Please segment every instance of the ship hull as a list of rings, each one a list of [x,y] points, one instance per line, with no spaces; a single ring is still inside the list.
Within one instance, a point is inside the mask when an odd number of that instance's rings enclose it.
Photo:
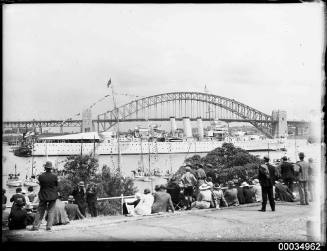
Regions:
[[[85,154],[89,154],[104,155],[119,155],[119,151],[121,155],[154,154],[164,154],[187,153],[207,153],[223,145],[224,141],[195,141],[173,142],[141,142],[133,141],[129,142],[120,142],[118,151],[118,142],[104,143],[59,143],[34,143],[33,156],[64,156]],[[236,146],[248,151],[261,151],[272,150],[270,151],[278,150],[286,146],[284,144],[277,141],[259,140],[252,140],[250,141],[241,141],[231,142]]]

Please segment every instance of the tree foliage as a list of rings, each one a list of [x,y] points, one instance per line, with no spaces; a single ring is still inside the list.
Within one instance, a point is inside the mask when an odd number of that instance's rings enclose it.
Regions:
[[[242,181],[252,179],[257,176],[257,168],[261,161],[260,159],[248,153],[246,150],[236,147],[231,143],[224,143],[222,146],[215,149],[210,152],[205,156],[201,158],[199,155],[195,155],[185,160],[185,164],[186,163],[193,165],[200,163],[204,164],[204,170],[208,176],[212,177],[214,183],[225,183],[229,180],[235,179],[242,180]],[[179,179],[184,172],[185,168],[181,167],[175,174],[175,178]],[[213,168],[206,167],[205,163],[206,164],[211,164]],[[196,169],[192,168],[192,173]]]

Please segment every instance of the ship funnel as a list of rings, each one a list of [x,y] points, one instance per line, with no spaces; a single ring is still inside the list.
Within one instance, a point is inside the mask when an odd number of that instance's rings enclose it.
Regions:
[[[203,139],[204,135],[203,123],[201,117],[198,117],[197,119],[197,123],[198,131],[199,139]]]
[[[190,119],[189,117],[184,117],[183,120],[184,129],[184,133],[185,137],[190,138],[192,138],[192,130],[191,126]]]
[[[175,133],[177,129],[175,118],[176,117],[170,117],[171,131],[173,133]]]

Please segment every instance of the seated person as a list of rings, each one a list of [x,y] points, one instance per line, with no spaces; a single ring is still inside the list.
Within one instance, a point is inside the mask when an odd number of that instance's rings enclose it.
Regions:
[[[237,196],[238,192],[236,188],[234,186],[234,182],[232,181],[228,181],[227,186],[228,184],[228,188],[225,190],[224,195],[225,198],[228,204],[228,206],[238,206],[239,204],[238,198]]]
[[[275,192],[276,196],[275,199],[277,200],[290,202],[294,202],[296,199],[291,191],[287,185],[283,184],[281,178],[279,181],[275,181]]]
[[[176,181],[176,178],[172,178],[170,181],[170,182],[167,187],[167,194],[168,192],[171,196],[171,197],[175,210],[178,210],[185,207],[186,205],[185,199],[183,191]]]
[[[25,229],[27,224],[27,212],[25,208],[24,207],[25,203],[23,200],[23,198],[16,198],[15,202],[15,206],[11,211],[8,218],[8,224],[9,230],[21,229]]]
[[[65,209],[65,203],[60,199],[62,198],[59,194],[54,206],[54,210],[53,215],[54,215],[53,220],[53,225],[69,224],[69,219]],[[46,219],[47,221],[47,216]]]
[[[199,187],[199,192],[197,197],[197,201],[193,202],[191,206],[193,208],[201,209],[205,209],[210,208],[210,205],[212,201],[212,195],[210,186],[204,183]]]
[[[213,193],[214,204],[215,208],[220,209],[220,206],[227,207],[228,207],[228,204],[226,200],[225,199],[224,194],[221,188],[222,188],[222,186],[217,184],[213,187],[212,195]]]
[[[31,185],[29,188],[28,186],[28,191],[27,195],[29,199],[30,203],[35,203],[35,201],[37,197],[37,195],[34,191],[33,187]]]
[[[212,177],[207,177],[205,181],[206,184],[210,186],[211,190],[213,187]]]
[[[79,209],[77,204],[74,204],[74,199],[73,195],[69,195],[68,200],[68,204],[65,205],[65,210],[67,214],[68,218],[70,221],[73,220],[83,219],[85,218],[81,213]]]
[[[134,207],[135,208],[138,204],[140,202],[141,198],[142,197],[140,193],[136,193],[135,196],[136,200],[135,200],[132,202],[124,202],[123,205],[123,214],[125,215],[129,214],[127,207],[127,205],[133,205]]]
[[[154,200],[154,198],[152,194],[151,193],[150,189],[146,189],[148,188],[144,189],[144,193],[140,201],[133,211],[131,211],[131,215],[149,215],[151,214],[151,210]]]
[[[243,187],[241,186],[237,186],[237,197],[240,205],[241,204],[245,204],[245,199],[243,191]]]
[[[262,200],[262,189],[258,179],[254,179],[253,182],[253,186],[252,188],[254,192],[256,200],[256,202],[261,202]]]
[[[151,209],[151,212],[154,213],[164,212],[168,212],[168,211],[170,208],[173,213],[175,211],[170,194],[166,192],[166,187],[165,185],[161,185],[159,191],[155,193],[154,198],[154,202]]]
[[[26,204],[25,196],[22,193],[22,188],[18,187],[17,189],[16,187],[16,194],[15,194],[11,197],[10,202],[13,202],[11,210],[12,210],[16,207],[17,199],[20,198],[23,200],[23,206],[27,205]]]
[[[243,193],[245,201],[245,203],[252,203],[256,202],[255,195],[255,194],[253,190],[249,185],[247,182],[243,182],[241,185],[243,188]]]

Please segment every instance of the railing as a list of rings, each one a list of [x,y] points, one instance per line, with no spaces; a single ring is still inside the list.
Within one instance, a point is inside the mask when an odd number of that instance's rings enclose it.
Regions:
[[[123,207],[124,199],[131,199],[136,197],[133,195],[128,196],[124,196],[122,193],[121,196],[112,197],[98,198],[97,197],[97,202],[105,201],[110,200],[115,200],[120,199],[120,203],[121,209],[120,211],[122,215],[123,213]],[[30,205],[34,207],[34,206],[38,206],[38,203],[30,203]],[[10,208],[13,206],[6,206],[6,208]],[[67,201],[63,201],[61,202],[68,203],[68,201]]]

